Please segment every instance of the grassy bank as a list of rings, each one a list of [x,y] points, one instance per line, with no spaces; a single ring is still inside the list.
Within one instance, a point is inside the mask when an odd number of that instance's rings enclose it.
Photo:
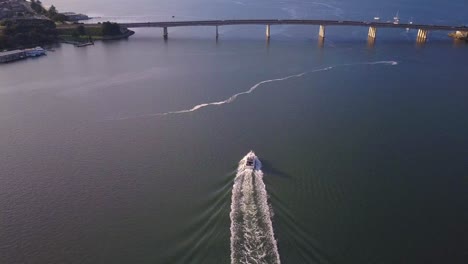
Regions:
[[[57,27],[57,31],[59,36],[71,36],[76,35],[76,33],[80,34],[79,25],[75,26],[77,27]],[[97,27],[99,26],[93,27],[87,26],[83,26],[84,30],[84,32],[80,32],[85,34],[83,35],[89,35],[93,37],[103,36],[103,32],[102,27]]]
[[[58,26],[57,30],[60,40],[65,42],[72,43],[77,43],[88,42],[90,39],[95,40],[110,40],[127,38],[135,33],[134,32],[125,28],[121,28],[116,24],[108,24],[104,23],[99,25],[88,25],[84,24],[76,25],[68,25]],[[109,31],[109,25],[112,27]]]

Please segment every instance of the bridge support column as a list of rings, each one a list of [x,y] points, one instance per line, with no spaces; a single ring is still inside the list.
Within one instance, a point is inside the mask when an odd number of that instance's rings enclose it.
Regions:
[[[376,33],[377,29],[376,27],[372,27],[372,26],[369,28],[368,37],[374,39],[376,38]]]
[[[163,35],[164,39],[168,39],[168,28],[167,27],[163,27]]]
[[[324,46],[324,38],[323,37],[319,37],[318,40],[318,46],[319,48],[323,48]]]
[[[368,37],[367,43],[367,47],[369,48],[373,48],[375,44],[376,39],[371,37]]]
[[[325,27],[324,25],[320,25],[319,32],[319,37],[321,38],[325,38]]]
[[[270,27],[270,25],[267,25],[266,28],[266,36],[269,40],[271,34]]]
[[[419,29],[418,31],[417,38],[418,39],[416,39],[418,43],[425,43],[427,39],[428,30],[424,29]]]
[[[216,39],[220,38],[219,37],[218,25],[217,27],[216,25]]]

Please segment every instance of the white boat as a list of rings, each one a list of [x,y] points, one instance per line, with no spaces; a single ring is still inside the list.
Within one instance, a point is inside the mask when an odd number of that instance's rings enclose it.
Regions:
[[[27,57],[36,57],[44,55],[46,55],[46,50],[40,47],[35,47],[37,48],[27,49],[26,48],[25,53]]]
[[[399,11],[397,11],[397,12],[393,19],[394,19],[393,24],[399,24],[400,20],[399,15]]]
[[[91,45],[94,45],[94,42],[90,41],[90,42],[81,43],[74,45],[77,47],[83,47]]]
[[[408,23],[410,25],[414,24],[413,23],[412,18],[411,18]],[[406,28],[406,31],[409,32],[410,30],[410,28]]]
[[[255,169],[259,169],[260,163],[257,157],[253,151],[250,151],[244,158],[241,162],[245,163],[244,164],[244,168],[246,169],[250,169],[254,170]]]

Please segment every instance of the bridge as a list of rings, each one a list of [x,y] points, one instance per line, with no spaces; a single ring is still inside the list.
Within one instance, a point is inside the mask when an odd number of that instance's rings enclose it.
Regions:
[[[121,27],[130,28],[138,28],[157,27],[163,29],[163,36],[166,40],[169,36],[168,32],[168,28],[173,27],[211,26],[215,27],[216,38],[219,38],[218,27],[222,26],[239,25],[262,25],[266,26],[266,37],[270,38],[272,25],[314,25],[319,26],[319,32],[318,34],[321,39],[325,38],[325,28],[331,26],[344,26],[369,27],[368,35],[369,39],[374,40],[377,36],[377,28],[389,28],[414,29],[418,30],[417,38],[416,39],[418,43],[426,42],[429,31],[468,31],[468,27],[462,26],[439,25],[425,24],[412,24],[371,21],[373,22],[365,21],[325,20],[271,19],[249,19],[247,20],[212,20],[190,21],[151,22],[135,23],[120,23]],[[86,26],[98,26],[98,24],[86,24]]]

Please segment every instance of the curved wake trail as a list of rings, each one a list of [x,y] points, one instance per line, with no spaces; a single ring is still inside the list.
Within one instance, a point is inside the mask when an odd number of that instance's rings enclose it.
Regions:
[[[263,174],[260,169],[261,163],[252,151],[240,161],[237,174],[233,186],[230,219],[231,217],[231,264],[280,264],[280,259],[276,241],[274,235],[270,209],[267,200],[267,195],[265,185],[263,182]],[[255,161],[254,168],[250,168],[246,164],[247,157],[254,157]]]
[[[235,94],[228,98],[224,100],[215,102],[204,103],[196,105],[189,109],[152,114],[138,116],[118,118],[113,120],[123,120],[135,118],[157,116],[162,116],[178,114],[183,114],[193,112],[209,106],[217,106],[225,104],[229,104],[233,102],[240,96],[249,94],[253,92],[262,85],[267,83],[283,81],[295,78],[299,78],[304,76],[308,74],[331,70],[335,68],[362,65],[376,65],[380,64],[391,65],[398,65],[398,61],[377,61],[373,62],[366,62],[346,64],[341,64],[322,68],[304,72],[297,74],[284,77],[280,78],[265,80],[258,83],[251,87],[249,90]]]

